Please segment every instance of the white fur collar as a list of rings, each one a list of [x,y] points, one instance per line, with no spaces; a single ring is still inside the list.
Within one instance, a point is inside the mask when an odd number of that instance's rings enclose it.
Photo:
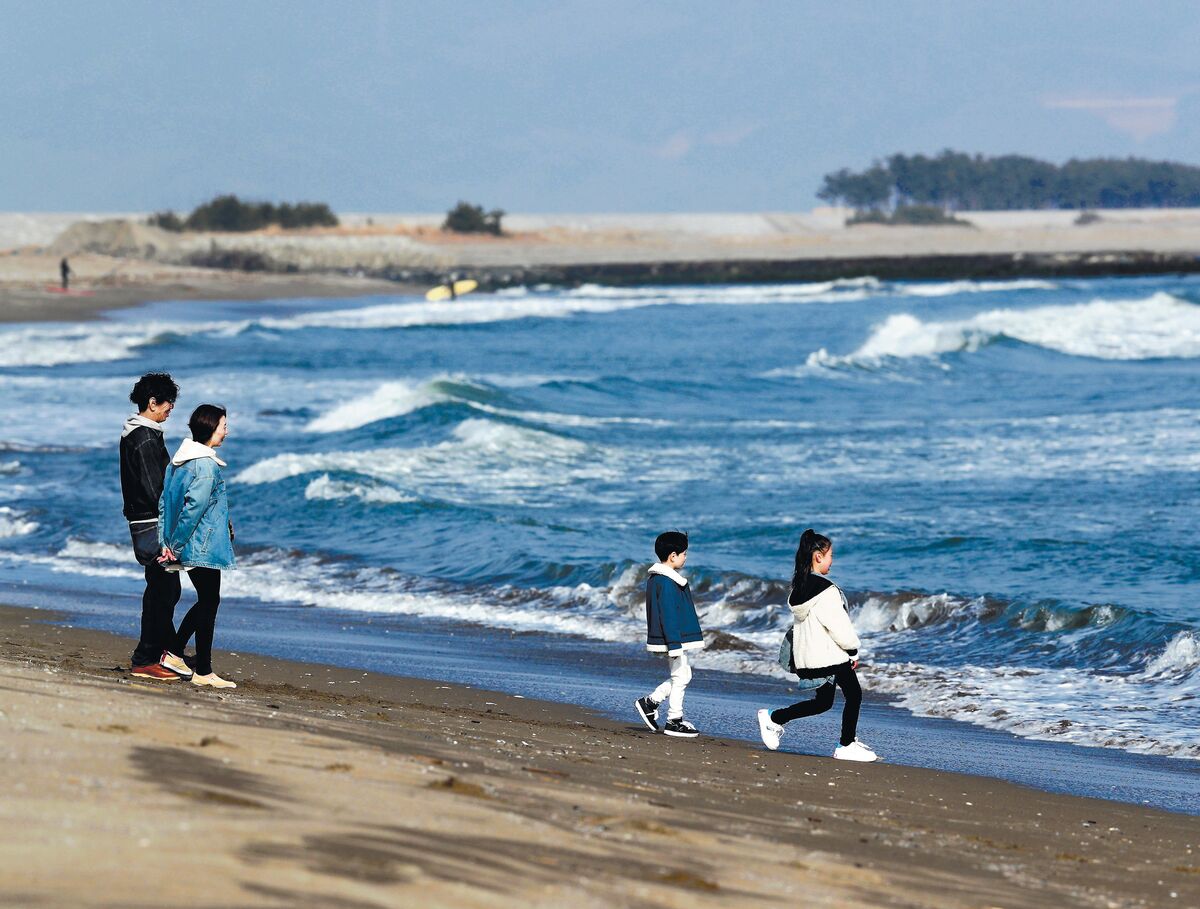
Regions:
[[[688,585],[688,579],[664,563],[659,562],[653,564],[648,570],[650,574],[657,574],[669,578],[682,588]]]
[[[203,458],[210,458],[223,468],[228,465],[218,457],[214,449],[190,439],[185,439],[171,461],[175,466],[179,466],[191,460]]]

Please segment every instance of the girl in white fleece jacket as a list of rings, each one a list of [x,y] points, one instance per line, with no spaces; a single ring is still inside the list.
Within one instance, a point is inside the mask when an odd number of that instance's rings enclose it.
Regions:
[[[809,528],[802,534],[795,558],[795,568],[789,602],[793,617],[793,659],[797,676],[802,679],[828,679],[817,690],[814,698],[772,711],[765,708],[758,711],[760,733],[767,749],[774,750],[778,748],[785,724],[792,720],[825,712],[833,706],[835,686],[841,688],[845,703],[843,711],[840,743],[832,755],[837,759],[864,762],[877,761],[877,755],[855,737],[862,697],[861,689],[855,671],[860,643],[849,618],[845,596],[840,589],[826,577],[833,563],[833,542]]]

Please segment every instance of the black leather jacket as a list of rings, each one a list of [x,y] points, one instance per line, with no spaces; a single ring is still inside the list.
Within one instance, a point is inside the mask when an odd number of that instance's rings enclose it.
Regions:
[[[169,457],[162,432],[140,425],[120,439],[120,473],[124,505],[123,512],[126,520],[131,522],[158,518],[159,506],[165,472],[169,461]]]

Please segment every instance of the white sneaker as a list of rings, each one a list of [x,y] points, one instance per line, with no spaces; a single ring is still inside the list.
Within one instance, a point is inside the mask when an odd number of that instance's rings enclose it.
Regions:
[[[768,750],[777,750],[780,744],[781,737],[785,731],[783,726],[772,721],[768,709],[764,708],[757,711],[757,717],[762,741]]]
[[[856,738],[850,745],[843,746],[839,745],[835,750],[833,755],[834,759],[859,762],[873,762],[878,760],[878,756],[867,746]]]
[[[206,675],[196,674],[192,676],[191,680],[193,685],[211,687],[221,689],[233,689],[237,688],[236,683],[225,679],[213,672]]]
[[[160,665],[175,673],[183,679],[189,679],[193,676],[193,671],[180,656],[178,656],[169,651],[164,651],[160,661]]]

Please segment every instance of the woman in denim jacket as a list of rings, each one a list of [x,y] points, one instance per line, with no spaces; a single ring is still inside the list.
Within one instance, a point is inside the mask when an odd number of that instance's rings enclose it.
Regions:
[[[220,677],[212,669],[211,654],[216,615],[220,600],[221,570],[236,568],[232,544],[234,535],[221,468],[227,466],[215,452],[227,436],[227,421],[225,407],[203,403],[192,413],[188,424],[193,438],[183,442],[167,467],[159,507],[159,542],[189,575],[197,594],[197,600],[180,624],[172,652],[182,656],[192,635],[196,637],[196,655],[191,664],[193,684],[218,688],[235,688],[236,684]]]

